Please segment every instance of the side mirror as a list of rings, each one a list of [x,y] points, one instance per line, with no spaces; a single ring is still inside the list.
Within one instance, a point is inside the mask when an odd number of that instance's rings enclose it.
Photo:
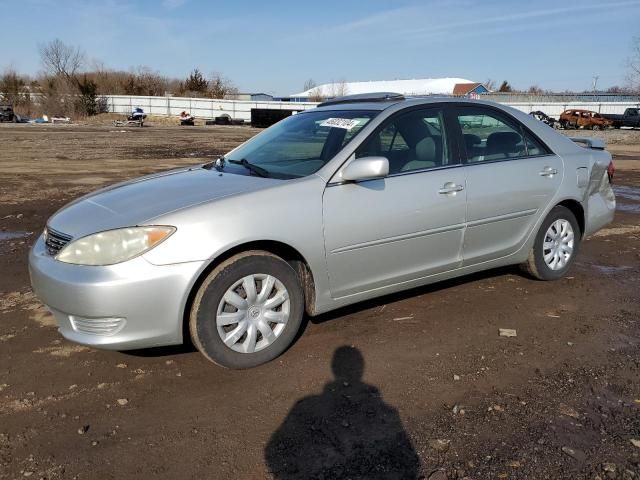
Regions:
[[[342,172],[342,179],[345,181],[350,181],[354,182],[375,179],[383,178],[387,176],[389,172],[389,163],[387,158],[379,156],[371,156],[367,157],[364,157],[353,160],[346,166]]]

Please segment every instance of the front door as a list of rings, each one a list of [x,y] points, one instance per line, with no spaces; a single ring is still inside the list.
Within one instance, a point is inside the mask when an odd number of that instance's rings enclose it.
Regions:
[[[462,239],[465,222],[466,196],[464,174],[445,131],[443,110],[439,108],[429,108],[402,113],[389,119],[359,147],[355,154],[357,158],[367,156],[383,156],[388,158],[390,166],[389,177],[355,183],[342,183],[326,186],[323,202],[326,259],[332,296],[338,298],[409,281],[459,267],[462,260]]]

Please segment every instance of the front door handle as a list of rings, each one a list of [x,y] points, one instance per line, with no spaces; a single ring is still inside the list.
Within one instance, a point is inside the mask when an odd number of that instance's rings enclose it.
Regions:
[[[464,190],[464,186],[456,184],[452,182],[448,182],[443,185],[445,186],[439,190],[439,194],[454,194],[457,192]]]
[[[545,167],[544,167],[542,171],[541,170],[538,175],[548,177],[552,177],[558,173],[558,170],[554,168],[547,166]]]

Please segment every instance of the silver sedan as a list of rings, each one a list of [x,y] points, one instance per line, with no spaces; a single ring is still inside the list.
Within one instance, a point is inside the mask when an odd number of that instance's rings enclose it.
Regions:
[[[230,368],[248,368],[274,359],[292,343],[306,313],[311,316],[367,299],[495,267],[520,263],[536,279],[553,280],[564,276],[577,255],[581,240],[612,221],[616,203],[610,184],[614,166],[601,141],[584,139],[581,146],[522,112],[490,102],[444,98],[405,98],[394,94],[343,97],[281,121],[211,164],[182,168],[111,186],[76,200],[53,215],[29,254],[33,289],[55,315],[62,335],[73,341],[100,348],[129,349],[183,343],[188,337],[209,360]]]

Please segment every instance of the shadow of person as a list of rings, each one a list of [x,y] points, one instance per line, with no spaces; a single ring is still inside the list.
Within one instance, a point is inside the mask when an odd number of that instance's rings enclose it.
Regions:
[[[418,477],[419,461],[408,436],[404,430],[397,410],[384,402],[377,388],[361,381],[365,361],[357,348],[342,346],[333,353],[332,368],[336,380],[327,384],[321,394],[303,398],[296,403],[281,426],[273,433],[265,449],[265,459],[268,467],[276,480],[299,479],[414,479]]]

